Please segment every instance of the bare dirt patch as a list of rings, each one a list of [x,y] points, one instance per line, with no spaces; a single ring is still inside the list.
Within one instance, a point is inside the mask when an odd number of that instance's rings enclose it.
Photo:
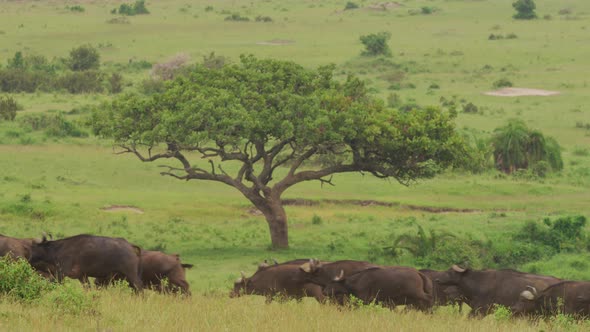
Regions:
[[[112,205],[110,206],[101,208],[101,210],[109,212],[116,212],[121,211],[128,212],[132,212],[140,214],[142,214],[145,212],[141,209],[133,206],[119,205]]]
[[[282,201],[284,205],[299,206],[316,206],[322,203],[328,204],[341,205],[373,206],[395,207],[406,208],[406,209],[422,211],[434,213],[477,213],[484,212],[483,210],[475,209],[467,209],[447,207],[440,207],[422,206],[403,204],[396,202],[387,202],[371,200],[333,200],[329,199],[319,200],[310,200],[297,198],[295,199],[286,199]]]
[[[557,91],[543,90],[539,89],[523,88],[516,88],[510,87],[508,88],[503,88],[498,90],[486,92],[484,93],[485,95],[507,97],[531,96],[549,96],[558,95],[561,93]]]
[[[273,40],[257,42],[256,44],[259,45],[267,45],[274,46],[287,45],[295,43],[296,42],[292,40],[274,39]]]

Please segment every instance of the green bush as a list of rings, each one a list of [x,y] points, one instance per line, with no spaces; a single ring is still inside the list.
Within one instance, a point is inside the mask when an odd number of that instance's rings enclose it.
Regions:
[[[242,16],[238,13],[234,13],[230,15],[224,18],[226,19],[223,20],[227,21],[246,22],[251,20],[248,17]]]
[[[493,83],[493,87],[495,88],[512,87],[513,85],[513,83],[507,79],[506,78],[502,78],[502,79],[497,80]]]
[[[29,71],[22,69],[7,68],[0,70],[0,91],[12,93],[17,92],[24,92],[31,93],[40,90],[47,90],[51,85],[53,78],[49,73],[38,71]]]
[[[390,32],[382,32],[361,36],[360,39],[361,43],[365,46],[365,50],[362,53],[362,55],[369,56],[376,56],[380,55],[391,56],[391,51],[387,43],[391,36]]]
[[[111,11],[112,15],[117,13],[121,15],[131,16],[149,14],[149,11],[146,6],[144,0],[137,0],[134,4],[130,4],[124,3],[119,6],[118,11],[116,8]]]
[[[8,121],[12,121],[16,118],[16,113],[19,107],[16,101],[13,97],[9,96],[0,96],[0,121],[4,120]]]
[[[88,133],[79,128],[75,123],[68,121],[62,113],[53,114],[41,113],[31,113],[18,118],[18,122],[20,123],[21,127],[35,131],[44,131],[48,136],[55,137],[87,137]]]
[[[350,1],[346,3],[344,10],[349,10],[358,9],[359,7],[359,5],[353,2]]]
[[[585,217],[579,215],[575,216],[560,217],[552,221],[548,218],[544,219],[542,224],[535,222],[529,222],[525,224],[513,238],[517,241],[527,242],[533,244],[550,247],[557,253],[562,252],[579,252],[588,250],[589,244],[588,237],[584,229],[587,221]]]
[[[79,5],[75,5],[71,6],[66,6],[66,10],[67,9],[73,12],[80,12],[80,13],[85,11],[85,8]]]
[[[66,73],[59,77],[56,84],[60,88],[64,89],[73,94],[101,92],[103,91],[103,84],[102,86],[103,75],[100,71],[94,70],[86,70],[84,71],[77,71]]]
[[[267,16],[257,16],[255,19],[256,22],[261,22],[268,23],[273,22],[273,19],[271,17]]]
[[[88,314],[92,314],[95,310],[94,297],[98,295],[96,291],[85,290],[77,280],[66,280],[66,281],[46,294],[43,298],[43,302],[53,310],[57,315],[61,316],[65,314],[73,315]]]
[[[112,94],[116,94],[121,92],[123,88],[123,77],[121,74],[117,73],[112,73],[108,80],[108,91]]]
[[[70,69],[74,71],[84,71],[94,69],[98,69],[100,65],[100,55],[97,49],[92,46],[88,44],[74,48],[70,52],[69,57],[66,61]]]
[[[517,12],[517,13],[513,15],[513,18],[518,19],[533,19],[537,18],[537,16],[535,12],[536,6],[533,0],[518,0],[514,2],[513,1],[512,5]]]
[[[15,300],[26,302],[32,302],[40,298],[45,292],[55,287],[49,282],[38,274],[30,265],[26,260],[22,259],[14,260],[6,256],[0,258],[0,294]]]

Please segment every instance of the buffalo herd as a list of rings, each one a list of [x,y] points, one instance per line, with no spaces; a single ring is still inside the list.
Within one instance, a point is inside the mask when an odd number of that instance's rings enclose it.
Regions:
[[[253,294],[265,296],[268,302],[276,298],[292,298],[300,300],[304,297],[314,297],[319,303],[334,302],[344,306],[353,296],[364,304],[376,303],[392,309],[400,305],[430,313],[433,307],[454,304],[458,305],[460,311],[463,302],[471,307],[470,316],[484,316],[498,305],[509,307],[515,316],[549,316],[561,313],[580,318],[590,318],[590,282],[562,280],[558,278],[521,272],[509,269],[495,270],[491,269],[474,270],[454,265],[446,271],[439,271],[398,266],[384,266],[362,261],[344,260],[332,262],[309,259],[299,259],[280,263],[275,261],[262,263],[251,277],[242,276],[234,284],[230,297]],[[117,280],[127,281],[135,290],[140,291],[146,287],[162,292],[179,292],[190,295],[189,285],[186,280],[185,269],[193,266],[181,262],[179,255],[172,255],[157,251],[144,250],[122,238],[107,237],[82,234],[62,239],[54,240],[45,235],[40,239],[27,238],[21,239],[0,235],[0,256],[8,256],[12,259],[24,259],[41,275],[53,281],[60,282],[66,277],[80,280],[85,285],[89,284],[89,277],[95,278],[94,282],[97,287],[107,286]]]
[[[182,263],[178,255],[171,255],[156,251],[144,250],[122,238],[115,238],[82,234],[58,240],[48,240],[46,234],[40,239],[27,238],[21,239],[0,235],[0,256],[8,256],[14,259],[25,259],[41,275],[51,280],[60,282],[66,277],[80,280],[83,284],[88,285],[90,277],[94,277],[96,286],[106,286],[117,280],[126,280],[135,290],[140,291],[145,287],[149,287],[161,292],[179,292],[190,295],[189,287],[185,275],[185,268],[189,268],[193,265]]]
[[[313,297],[320,302],[332,301],[343,305],[353,296],[364,304],[376,303],[393,309],[397,304],[431,313],[433,306],[456,304],[460,307],[464,303],[471,307],[470,317],[487,315],[495,306],[500,305],[510,308],[513,315],[533,317],[554,315],[559,313],[572,315],[577,318],[590,318],[590,282],[562,280],[558,278],[521,272],[509,269],[495,270],[491,269],[474,270],[454,265],[446,271],[420,270],[411,267],[393,266],[381,266],[367,262],[347,260],[332,262],[320,261],[313,259],[300,259],[281,263],[275,262],[271,264],[265,262],[259,265],[258,270],[249,278],[244,275],[235,282],[230,297],[253,294],[266,296],[268,303],[275,298],[294,298]]]

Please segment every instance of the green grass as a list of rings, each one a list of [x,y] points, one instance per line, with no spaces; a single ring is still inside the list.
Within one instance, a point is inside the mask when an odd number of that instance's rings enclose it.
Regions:
[[[190,301],[152,294],[139,298],[115,292],[101,293],[97,300],[97,313],[56,319],[56,313],[45,307],[1,302],[0,328],[22,330],[157,329],[268,330],[281,326],[288,330],[350,329],[443,330],[521,330],[560,329],[551,323],[505,322],[489,317],[481,321],[471,321],[445,309],[428,318],[419,313],[371,311],[339,311],[332,306],[322,307],[313,302],[264,305],[259,297],[228,300],[224,296],[241,269],[250,275],[264,258],[368,259],[370,249],[392,240],[393,236],[416,231],[416,225],[486,241],[506,241],[526,221],[561,215],[581,214],[590,217],[590,158],[585,152],[590,144],[590,131],[575,126],[590,122],[587,100],[587,49],[579,45],[586,39],[590,8],[586,0],[536,1],[539,18],[550,13],[552,20],[513,21],[511,1],[403,1],[401,6],[384,12],[366,9],[369,1],[356,2],[363,8],[343,12],[345,1],[190,1],[174,0],[147,2],[151,15],[128,17],[130,24],[108,24],[119,1],[83,3],[84,13],[74,13],[66,9],[67,2],[5,1],[0,7],[0,64],[5,65],[15,52],[65,58],[71,49],[87,42],[99,48],[104,70],[124,73],[127,91],[137,90],[141,80],[149,76],[149,72],[127,69],[130,60],[157,63],[183,51],[196,62],[213,51],[235,62],[241,54],[292,60],[310,67],[334,63],[340,78],[352,72],[367,80],[375,93],[384,98],[394,91],[404,100],[414,100],[419,104],[438,104],[440,97],[463,99],[478,106],[482,114],[459,114],[456,126],[488,134],[508,119],[518,117],[546,135],[555,137],[564,149],[565,170],[540,181],[517,180],[490,172],[478,175],[450,172],[408,187],[356,173],[334,176],[335,187],[306,182],[290,189],[283,198],[302,198],[320,201],[316,206],[287,206],[291,249],[272,252],[265,218],[252,212],[252,205],[234,189],[221,184],[205,182],[185,182],[159,176],[158,164],[144,164],[129,155],[115,155],[110,142],[93,137],[56,139],[38,131],[28,131],[13,123],[0,123],[0,233],[23,237],[38,236],[44,230],[60,236],[88,233],[124,237],[146,248],[163,248],[195,266],[187,275],[195,295]],[[15,98],[25,108],[18,113],[65,111],[110,100],[110,95],[71,95],[63,93],[16,94]],[[523,270],[575,279],[590,279],[586,254],[560,254],[552,258],[519,266]],[[501,77],[510,80],[515,86],[561,91],[559,96],[502,98],[483,95]],[[393,57],[383,60],[362,57],[359,36],[382,31],[390,32]],[[393,207],[330,203],[325,200],[371,200],[400,204]],[[390,90],[389,86],[399,70],[405,70],[401,84],[415,84],[415,89]],[[410,206],[477,210],[469,213],[430,213]],[[143,209],[144,214],[100,210],[111,205],[129,205]],[[409,10],[419,10],[423,5],[440,9],[431,15],[410,15]],[[233,12],[251,18],[251,22],[227,22],[223,19]],[[489,34],[518,34],[518,39],[489,41]],[[413,265],[415,260],[407,255],[387,263]],[[294,41],[283,45],[260,45],[256,43],[277,39]],[[272,17],[273,23],[252,22],[257,15]],[[85,113],[67,116],[74,121],[85,120]],[[557,14],[565,7],[573,9],[569,16]],[[322,224],[313,224],[314,216],[321,217]],[[224,168],[235,172],[235,164]],[[440,89],[428,89],[435,83]]]

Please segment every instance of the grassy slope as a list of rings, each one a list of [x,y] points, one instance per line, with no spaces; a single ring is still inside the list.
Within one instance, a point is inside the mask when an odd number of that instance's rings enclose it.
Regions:
[[[588,4],[581,0],[566,2],[536,1],[540,16],[551,14],[554,19],[529,22],[512,21],[511,1],[405,1],[403,7],[380,13],[363,9],[340,13],[344,1],[260,1],[244,4],[233,1],[183,1],[147,2],[152,15],[129,18],[131,24],[106,24],[118,1],[96,4],[83,4],[87,11],[78,15],[64,10],[65,2],[0,2],[0,64],[19,51],[62,57],[73,47],[88,42],[99,47],[107,69],[114,63],[136,60],[160,61],[176,53],[185,52],[196,60],[212,51],[235,60],[242,53],[293,60],[310,67],[335,62],[343,74],[354,70],[366,78],[383,98],[390,92],[370,63],[360,57],[359,35],[390,30],[393,61],[411,68],[404,81],[416,84],[416,89],[395,91],[404,98],[415,98],[420,104],[437,103],[440,96],[465,98],[484,109],[484,115],[459,115],[458,126],[490,131],[508,118],[519,117],[557,139],[565,148],[566,171],[541,183],[496,179],[493,173],[476,176],[446,175],[408,188],[355,173],[335,177],[336,187],[320,187],[318,183],[299,184],[286,194],[287,198],[379,200],[413,205],[479,209],[483,212],[433,214],[402,208],[323,204],[311,207],[288,207],[292,248],[285,252],[267,252],[268,234],[263,217],[250,214],[250,205],[237,191],[219,184],[200,182],[185,183],[157,176],[157,165],[143,164],[129,156],[114,156],[111,149],[91,139],[58,144],[48,140],[40,146],[0,145],[0,233],[31,237],[46,229],[65,236],[83,232],[126,237],[146,247],[165,246],[167,251],[181,253],[184,259],[198,266],[187,275],[194,288],[198,291],[227,289],[240,270],[253,271],[257,262],[266,257],[287,258],[316,256],[327,259],[348,258],[365,259],[372,243],[416,228],[407,217],[411,217],[427,228],[443,229],[484,239],[506,236],[524,221],[555,214],[574,213],[589,215],[590,190],[571,173],[573,162],[579,167],[590,167],[589,157],[572,156],[573,147],[590,145],[589,132],[574,128],[576,122],[590,122],[584,102],[587,87],[585,47]],[[67,109],[109,98],[105,96],[72,96],[60,94],[17,95],[27,112]],[[562,96],[501,98],[481,95],[499,78],[508,78],[518,86],[562,91]],[[296,318],[317,310],[314,303],[299,308],[268,306],[249,321],[250,326],[261,326],[274,317],[283,317],[290,327],[304,323]],[[563,257],[536,265],[539,271],[571,278],[590,278],[589,271],[573,272],[565,262],[579,258]],[[223,9],[249,16],[268,15],[276,21],[272,24],[224,22]],[[229,305],[239,318],[246,314],[235,307],[249,308],[249,302],[218,300],[212,304],[212,312]],[[146,213],[104,212],[99,208],[113,204],[139,206]],[[425,5],[438,7],[442,10],[430,16],[409,16],[407,11]],[[390,316],[362,317],[384,330],[392,321]],[[118,313],[104,307],[114,326],[128,326],[130,317],[116,318]],[[517,40],[487,41],[488,34],[517,33]],[[29,194],[35,214],[18,210],[23,196]],[[255,43],[274,39],[294,40],[293,45],[263,46]],[[221,325],[242,322],[212,318],[211,329],[221,329]],[[573,8],[572,20],[557,14],[559,8]],[[415,323],[416,317],[400,315],[394,319]],[[317,214],[323,219],[323,225],[312,225],[311,218]],[[340,322],[339,312],[326,309],[326,314]],[[431,82],[440,85],[440,89],[427,92]],[[502,219],[492,212],[508,210]],[[22,315],[31,315],[36,312],[21,308]],[[21,329],[33,327],[19,319]],[[63,323],[75,329],[79,321]],[[0,125],[0,142],[7,127]],[[210,13],[203,10],[210,4],[215,8]],[[493,68],[487,72],[480,71],[486,64]],[[200,307],[205,299],[192,300]],[[319,328],[325,321],[312,321]],[[135,80],[146,74],[131,74]],[[146,311],[154,310],[146,300]],[[9,316],[1,321],[15,322]]]

